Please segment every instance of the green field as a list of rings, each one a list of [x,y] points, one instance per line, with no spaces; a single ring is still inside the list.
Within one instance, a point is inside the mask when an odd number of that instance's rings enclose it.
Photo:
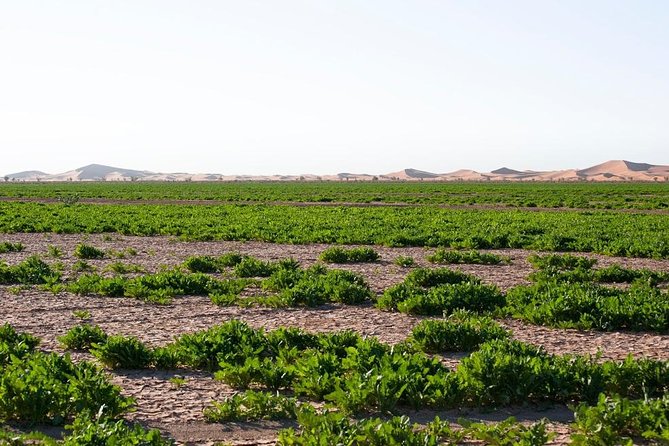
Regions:
[[[79,204],[75,205],[0,202],[0,232],[102,233],[107,232],[145,236],[164,235],[177,236],[189,240],[253,240],[299,244],[309,243],[374,244],[393,246],[437,246],[486,249],[495,248],[521,248],[552,251],[580,251],[622,256],[669,258],[669,219],[666,215],[600,212],[530,212],[518,210],[451,210],[434,207],[308,207],[252,205],[157,205]]]
[[[29,198],[53,198],[77,196],[83,199],[140,200],[205,200],[233,202],[252,202],[371,203],[394,203],[463,206],[479,205],[494,206],[593,209],[634,209],[645,210],[669,208],[669,183],[486,183],[382,182],[252,182],[190,183],[72,183],[0,183],[0,197]]]

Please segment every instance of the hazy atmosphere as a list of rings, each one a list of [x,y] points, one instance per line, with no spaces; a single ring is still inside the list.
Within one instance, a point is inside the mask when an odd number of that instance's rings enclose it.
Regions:
[[[588,166],[613,158],[668,165],[669,137],[669,3],[660,1],[465,1],[263,2],[256,1],[4,2],[0,3],[0,148],[2,173],[33,169],[54,173],[93,163],[159,171],[242,173],[332,173],[344,171],[383,173],[408,167],[443,172],[464,168],[487,171],[506,165],[519,169],[562,169]]]

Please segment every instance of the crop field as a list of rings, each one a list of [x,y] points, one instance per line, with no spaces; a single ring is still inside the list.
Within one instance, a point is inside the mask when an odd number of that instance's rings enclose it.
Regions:
[[[663,211],[669,196],[669,186],[628,184],[476,184],[328,183],[150,184],[3,184],[0,192],[0,344],[0,444],[219,445],[561,445],[668,444],[669,431],[669,216]]]

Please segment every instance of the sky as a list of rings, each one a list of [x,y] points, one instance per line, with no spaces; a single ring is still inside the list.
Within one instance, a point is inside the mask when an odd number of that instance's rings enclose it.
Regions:
[[[92,163],[164,172],[243,174],[324,174],[342,172],[386,173],[409,167],[443,173],[462,168],[489,171],[503,166],[534,170],[585,167],[614,158],[669,165],[669,2],[662,0],[514,0],[478,1],[378,0],[186,1],[110,0],[22,1],[0,0],[0,173],[37,169],[54,174]]]

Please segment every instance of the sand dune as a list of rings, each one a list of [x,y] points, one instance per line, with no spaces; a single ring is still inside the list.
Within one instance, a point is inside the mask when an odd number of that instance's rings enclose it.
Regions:
[[[380,175],[361,173],[342,173],[327,175],[304,174],[300,175],[225,175],[213,173],[204,173],[194,174],[182,172],[174,173],[160,173],[113,167],[97,164],[93,164],[58,174],[49,174],[39,171],[26,171],[5,175],[6,181],[186,181],[202,182],[207,181],[394,181],[557,181],[563,182],[580,181],[646,181],[669,182],[669,165],[654,165],[623,160],[612,160],[587,168],[550,171],[516,170],[505,166],[487,173],[466,169],[462,169],[446,173],[436,173],[411,168]]]

